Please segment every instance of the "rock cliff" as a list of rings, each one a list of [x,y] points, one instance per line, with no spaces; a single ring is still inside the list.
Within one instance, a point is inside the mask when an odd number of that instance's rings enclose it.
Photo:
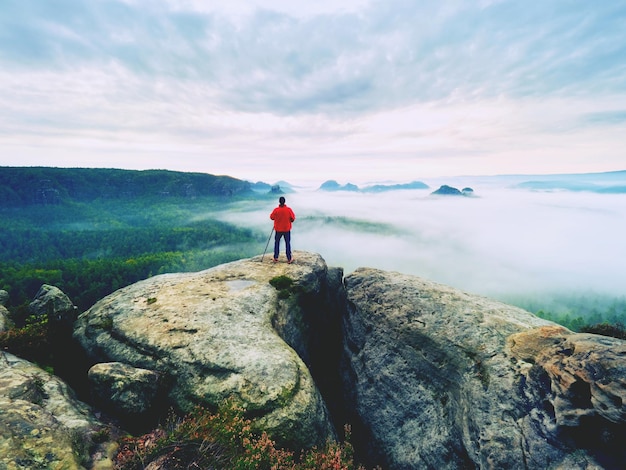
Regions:
[[[622,468],[626,453],[622,444],[626,436],[626,341],[573,332],[515,307],[413,276],[362,267],[344,278],[341,268],[329,268],[320,255],[296,251],[294,264],[272,263],[268,256],[241,260],[196,273],[159,275],[110,294],[77,318],[73,334],[91,360],[89,376],[94,404],[129,424],[174,407],[187,412],[196,404],[214,407],[227,397],[235,397],[245,406],[258,428],[267,430],[281,443],[308,448],[335,436],[335,428],[350,422],[357,455],[369,468],[377,464],[387,469],[546,468],[565,469]],[[23,458],[22,453],[41,442],[39,435],[76,429],[91,433],[100,425],[89,407],[69,399],[75,411],[49,408],[52,389],[64,390],[54,377],[5,353],[0,366],[0,427],[13,434],[0,433],[0,453],[13,463]],[[26,410],[17,421],[15,411],[23,396],[28,410],[39,407],[43,413],[34,426],[25,421]],[[70,458],[72,443],[59,437],[58,463]],[[69,460],[68,468],[80,468],[80,462]]]

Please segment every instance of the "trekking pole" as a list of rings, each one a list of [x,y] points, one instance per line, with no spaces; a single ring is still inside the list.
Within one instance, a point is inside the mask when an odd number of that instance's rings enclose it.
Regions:
[[[274,231],[274,230],[273,226],[272,229],[268,238],[268,240],[264,251],[262,257],[261,262],[263,262],[264,256],[266,252],[269,245],[270,240],[272,235]]]

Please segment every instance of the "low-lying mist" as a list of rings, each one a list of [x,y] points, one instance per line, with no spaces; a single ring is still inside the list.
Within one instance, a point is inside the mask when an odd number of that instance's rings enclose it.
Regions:
[[[292,231],[292,249],[320,253],[329,265],[343,267],[346,275],[359,267],[371,267],[417,275],[471,292],[503,299],[523,295],[535,296],[557,292],[590,293],[620,297],[626,295],[626,196],[565,191],[541,192],[517,189],[474,188],[475,196],[431,196],[432,190],[392,191],[381,193],[302,191],[285,195],[297,218]],[[272,226],[269,216],[275,202],[219,214],[223,220],[270,233]],[[271,253],[273,238],[267,250]],[[280,250],[284,257],[284,244]]]

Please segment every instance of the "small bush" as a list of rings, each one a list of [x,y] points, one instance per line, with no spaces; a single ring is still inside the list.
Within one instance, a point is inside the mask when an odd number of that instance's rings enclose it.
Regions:
[[[278,290],[278,299],[285,299],[289,298],[293,290],[294,281],[287,276],[281,275],[270,279],[269,283]]]
[[[150,462],[158,462],[160,468],[176,469],[203,468],[242,470],[270,469],[275,470],[351,470],[359,468],[354,466],[352,446],[349,442],[349,428],[346,429],[346,443],[330,443],[323,449],[316,448],[303,452],[298,459],[292,450],[277,448],[274,441],[264,432],[257,434],[253,433],[250,420],[243,417],[244,410],[232,401],[227,401],[215,414],[201,407],[196,408],[193,412],[182,418],[171,413],[164,425],[148,434],[138,437],[127,437],[122,439],[116,461],[116,468],[123,470],[137,470],[145,468]]]
[[[284,275],[280,275],[270,279],[269,283],[278,290],[286,290],[291,288],[294,282],[290,277]]]
[[[49,365],[52,359],[52,348],[50,338],[49,323],[46,316],[39,318],[30,318],[28,322],[22,328],[12,328],[6,331],[0,333],[0,348],[15,355],[39,364],[42,366]]]

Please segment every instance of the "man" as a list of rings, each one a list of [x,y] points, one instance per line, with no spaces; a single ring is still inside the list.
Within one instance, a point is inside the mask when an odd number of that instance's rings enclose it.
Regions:
[[[281,237],[285,239],[287,261],[290,265],[293,261],[292,256],[290,238],[290,233],[292,226],[292,224],[295,220],[295,213],[285,203],[285,198],[281,196],[279,199],[279,206],[274,209],[270,215],[270,219],[274,221],[275,238],[274,251],[274,256],[273,261],[278,263],[280,243]]]

